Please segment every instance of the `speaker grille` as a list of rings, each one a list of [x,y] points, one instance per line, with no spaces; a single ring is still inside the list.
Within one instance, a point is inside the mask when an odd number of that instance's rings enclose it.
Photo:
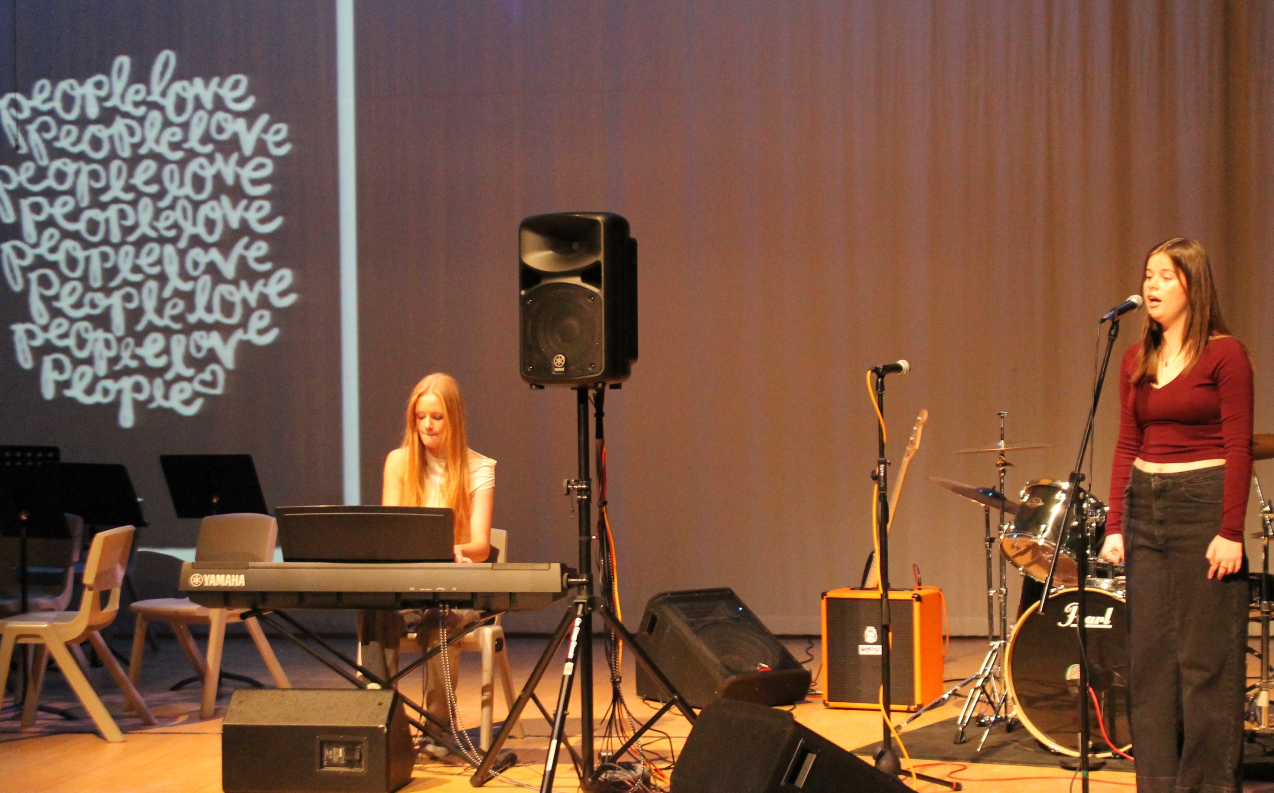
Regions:
[[[582,284],[567,282],[551,282],[528,291],[522,299],[523,343],[523,364],[525,376],[550,379],[587,377],[601,373],[603,361],[603,326],[602,305],[597,291]]]
[[[827,700],[833,702],[858,703],[875,703],[879,701],[881,678],[881,656],[861,650],[880,643],[880,601],[875,598],[850,598],[828,597],[825,601],[827,628]],[[891,705],[916,705],[914,673],[914,606],[912,600],[890,599],[893,638],[890,661]],[[868,641],[874,634],[876,641]]]

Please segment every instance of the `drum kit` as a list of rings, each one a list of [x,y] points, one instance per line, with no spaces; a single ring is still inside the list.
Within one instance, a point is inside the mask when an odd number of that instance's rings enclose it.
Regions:
[[[1128,715],[1128,655],[1126,643],[1126,591],[1124,566],[1097,559],[1105,529],[1107,506],[1089,492],[1078,492],[1063,516],[1070,482],[1046,479],[1029,480],[1016,500],[1004,495],[1009,453],[1048,448],[1048,444],[1006,443],[1004,410],[1000,412],[1000,442],[987,447],[963,450],[956,454],[994,454],[998,488],[977,487],[932,476],[932,482],[983,507],[989,648],[979,670],[912,715],[909,722],[971,687],[958,721],[954,743],[964,743],[970,724],[984,728],[978,751],[995,725],[1003,723],[1010,732],[1019,722],[1041,743],[1058,754],[1079,756],[1080,702],[1084,702],[1102,730],[1091,739],[1097,754],[1127,753],[1131,745]],[[1274,583],[1269,576],[1269,544],[1274,532],[1274,504],[1265,500],[1256,482],[1263,524],[1263,574],[1252,578],[1262,583],[1253,604],[1254,619],[1261,620],[1261,679],[1250,688],[1248,720],[1257,732],[1274,732],[1269,701],[1274,692],[1274,668],[1268,663],[1274,607]],[[1055,556],[1054,584],[1047,616],[1038,613],[1038,601],[1024,597],[1020,613],[1010,629],[1007,600],[1009,563],[1024,576],[1024,590],[1042,592]],[[1083,697],[1079,683],[1080,654],[1076,636],[1079,608],[1078,551],[1087,535],[1086,617],[1089,697]],[[1274,458],[1274,435],[1255,435],[1253,459]],[[993,512],[999,519],[993,531]]]

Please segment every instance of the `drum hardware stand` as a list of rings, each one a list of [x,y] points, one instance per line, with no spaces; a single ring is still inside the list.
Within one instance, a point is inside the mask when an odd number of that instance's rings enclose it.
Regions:
[[[559,746],[565,746],[574,759],[581,789],[587,791],[597,790],[598,770],[595,765],[593,712],[593,614],[600,616],[605,623],[633,652],[638,662],[650,673],[669,696],[668,701],[623,744],[610,755],[615,761],[630,750],[674,706],[693,725],[696,719],[694,711],[652,658],[618,619],[605,599],[594,594],[592,543],[598,539],[592,532],[591,511],[592,489],[589,466],[589,391],[594,390],[595,415],[600,429],[603,412],[605,385],[575,387],[577,410],[578,478],[567,481],[567,492],[575,497],[579,524],[579,575],[567,581],[578,590],[570,609],[566,612],[536,666],[470,781],[476,788],[490,780],[500,750],[528,702],[535,698],[535,689],[568,635],[570,640],[562,675],[556,709],[551,718],[552,726],[540,793],[551,793],[555,774]],[[574,750],[565,739],[565,727],[574,679],[579,676],[581,733],[579,751]]]
[[[1079,679],[1079,757],[1075,767],[1082,779],[1082,793],[1089,793],[1090,787],[1089,771],[1104,767],[1104,761],[1090,759],[1091,727],[1089,717],[1089,673],[1087,659],[1087,589],[1090,521],[1084,520],[1081,527],[1080,546],[1076,554],[1078,594],[1077,634],[1080,648]],[[1075,466],[1069,476],[1066,497],[1062,511],[1062,524],[1037,613],[1044,614],[1048,605],[1058,563],[1062,556],[1071,522],[1070,517],[1084,478],[1082,468],[1094,430],[1095,419],[1114,343],[1120,333],[1120,317],[1113,317],[1111,321],[1102,363],[1096,379],[1092,401]],[[1062,766],[1069,769],[1071,758],[1062,761]]]
[[[881,703],[883,736],[880,749],[875,758],[875,767],[882,772],[895,777],[914,775],[916,779],[946,787],[959,792],[962,788],[961,783],[914,772],[905,771],[894,748],[891,718],[891,691],[890,664],[892,636],[889,597],[888,536],[889,514],[886,449],[883,416],[884,381],[887,373],[882,366],[871,370],[875,377],[874,386],[875,406],[880,415],[880,421],[877,425],[878,447],[878,461],[870,476],[877,483],[876,538],[878,553],[881,619],[880,641],[881,645]]]
[[[972,684],[972,690],[957,721],[957,731],[953,743],[962,745],[966,740],[966,729],[974,721],[985,729],[978,746],[979,753],[995,724],[1005,723],[1007,732],[1012,730],[1017,718],[1009,713],[1011,706],[1004,674],[1003,657],[1008,641],[1007,596],[1007,564],[1003,554],[999,554],[997,587],[993,572],[994,550],[999,537],[991,529],[991,507],[984,506],[984,543],[987,596],[988,637],[989,649],[978,671],[920,709],[905,722],[904,726],[924,713],[947,702],[966,686]],[[1007,459],[1003,448],[1006,442],[1005,420],[1008,413],[1002,410],[997,412],[1000,422],[1000,450],[996,464],[1000,499],[998,533],[1003,534],[1005,524],[1004,492],[1007,469],[1013,465]],[[984,702],[992,708],[990,714],[975,715],[979,704]]]
[[[1269,582],[1270,550],[1270,540],[1274,532],[1274,502],[1265,500],[1258,480],[1254,473],[1253,478],[1261,506],[1260,513],[1262,521],[1262,569],[1259,606],[1261,627],[1260,654],[1261,674],[1249,701],[1249,720],[1258,726],[1248,732],[1274,734],[1274,726],[1270,721],[1270,695],[1274,688],[1274,675],[1270,666],[1271,630],[1272,604]]]

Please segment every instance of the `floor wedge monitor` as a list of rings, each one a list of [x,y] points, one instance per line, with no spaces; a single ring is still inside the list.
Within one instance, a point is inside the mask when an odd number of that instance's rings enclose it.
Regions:
[[[622,382],[629,377],[632,363],[637,359],[637,245],[624,218],[610,213],[573,212],[531,216],[522,221],[519,232],[520,340],[520,368],[522,378],[533,385],[581,386]]]
[[[254,690],[235,691],[224,719],[222,738],[223,789],[227,793],[273,793],[303,791],[354,791],[362,793],[392,793],[410,782],[415,758],[403,704],[392,690]]]
[[[697,720],[679,756],[671,778],[671,793],[876,793],[903,793],[911,789],[797,722],[791,713],[755,704],[728,700],[717,700],[704,709]]]
[[[718,697],[771,705],[794,704],[806,697],[812,677],[730,588],[664,592],[649,600],[636,639],[692,707],[701,708]],[[639,666],[636,681],[638,695],[665,702],[667,696],[658,683]]]

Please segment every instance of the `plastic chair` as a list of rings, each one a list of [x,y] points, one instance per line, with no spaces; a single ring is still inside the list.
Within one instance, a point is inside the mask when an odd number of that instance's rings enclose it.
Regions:
[[[492,743],[494,699],[494,677],[497,670],[500,676],[507,710],[515,701],[504,633],[498,616],[494,622],[477,628],[462,638],[459,643],[461,652],[478,652],[482,653],[480,748],[485,752]],[[492,552],[488,562],[507,562],[508,541],[507,531],[492,528],[490,540]],[[399,651],[420,652],[418,635],[412,631],[400,642]],[[513,735],[520,738],[524,735],[520,725],[515,725]]]
[[[98,533],[94,538],[88,555],[83,576],[84,589],[79,610],[29,613],[0,620],[0,669],[7,675],[16,644],[38,644],[21,721],[24,728],[33,724],[49,656],[54,658],[62,672],[106,740],[119,743],[124,738],[69,649],[89,640],[125,697],[126,703],[136,711],[147,725],[157,724],[154,717],[115,659],[99,632],[113,621],[118,611],[124,572],[135,530],[131,525]],[[102,594],[107,594],[107,604],[102,605]]]
[[[140,676],[147,629],[150,622],[162,622],[170,626],[197,675],[203,680],[200,716],[205,719],[214,716],[220,680],[226,625],[241,621],[247,628],[278,688],[291,688],[290,683],[255,616],[244,619],[242,609],[207,608],[185,598],[156,598],[134,602],[129,608],[137,617],[130,663],[130,679],[135,685]],[[239,513],[204,517],[201,522],[195,557],[196,562],[268,562],[273,560],[277,536],[277,524],[271,516],[251,513]],[[209,625],[209,637],[206,658],[201,658],[189,629],[192,624]]]
[[[27,542],[28,592],[28,612],[65,611],[70,604],[74,588],[75,568],[81,557],[81,547],[84,522],[79,516],[67,514],[66,519],[69,539],[30,538]],[[18,563],[21,554],[19,538],[5,537],[0,539],[0,602],[0,614],[17,614],[22,612]],[[54,577],[43,571],[55,569],[59,572]]]

